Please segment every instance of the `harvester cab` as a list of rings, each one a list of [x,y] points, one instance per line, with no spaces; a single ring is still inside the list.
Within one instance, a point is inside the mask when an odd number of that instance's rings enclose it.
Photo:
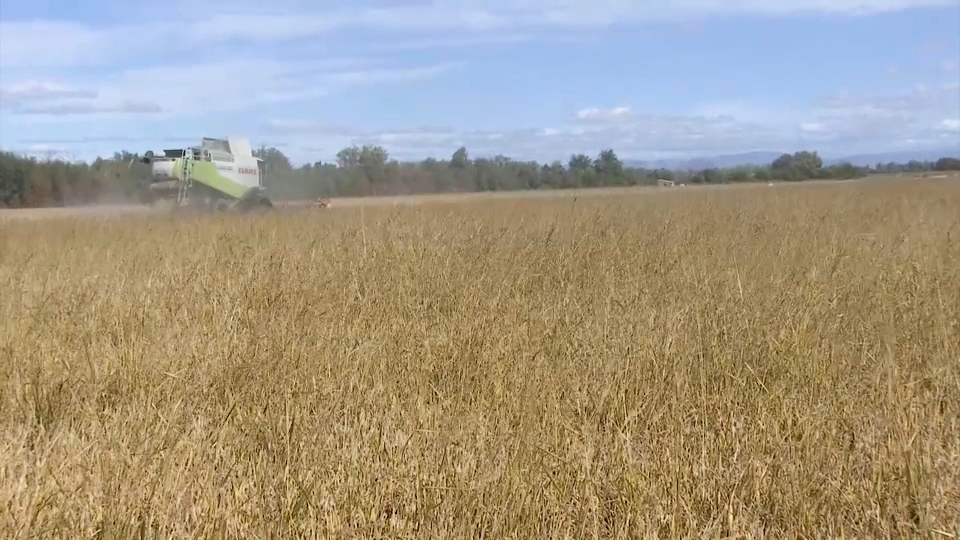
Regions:
[[[203,137],[200,145],[181,149],[164,149],[161,156],[149,150],[141,161],[150,165],[150,191],[153,199],[173,200],[178,205],[199,205],[218,210],[264,208],[273,207],[264,189],[264,172],[263,161],[253,155],[249,140],[240,137],[215,138]]]

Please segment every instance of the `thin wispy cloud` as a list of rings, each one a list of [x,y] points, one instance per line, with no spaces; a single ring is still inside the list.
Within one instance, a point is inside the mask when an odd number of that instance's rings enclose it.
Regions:
[[[437,2],[426,5],[383,7],[348,7],[351,3],[341,2],[338,7],[316,8],[304,3],[292,11],[283,4],[272,8],[232,2],[204,2],[193,9],[162,12],[164,16],[133,17],[131,23],[96,25],[91,22],[55,20],[21,20],[0,22],[0,66],[18,66],[102,64],[162,47],[171,51],[227,42],[266,45],[359,30],[391,32],[397,37],[443,32],[472,33],[476,34],[519,30],[594,29],[620,25],[668,21],[688,22],[704,18],[755,15],[782,17],[797,14],[828,14],[861,15],[895,12],[919,7],[957,7],[957,0],[876,0],[869,2],[850,0],[790,0],[786,1],[750,0],[733,4],[717,0],[679,0],[668,2],[603,0],[555,0],[512,2],[473,2],[465,0]],[[942,42],[929,42],[928,47],[945,47]]]
[[[634,117],[630,107],[624,106],[619,106],[609,109],[605,109],[594,107],[586,108],[578,111],[576,116],[577,120],[586,123],[620,123],[629,121]]]

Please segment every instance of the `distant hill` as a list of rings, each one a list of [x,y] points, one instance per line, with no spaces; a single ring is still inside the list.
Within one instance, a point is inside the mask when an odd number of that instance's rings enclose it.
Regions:
[[[952,150],[946,149],[931,151],[897,152],[872,154],[864,154],[849,156],[838,159],[828,159],[824,158],[825,165],[830,165],[838,162],[845,161],[857,166],[873,166],[879,163],[887,163],[892,162],[904,164],[914,160],[922,162],[927,161],[934,162],[941,158],[945,157],[960,158],[960,147]]]
[[[661,168],[677,170],[700,170],[708,168],[723,168],[741,165],[767,165],[785,152],[763,151],[755,151],[740,154],[724,155],[683,159],[637,160],[625,159],[624,163],[628,166],[655,169]]]
[[[787,151],[755,151],[744,153],[685,159],[644,160],[624,159],[624,165],[649,169],[664,168],[674,170],[701,170],[709,168],[725,168],[752,165],[768,165]],[[891,162],[906,163],[913,160],[921,161],[935,161],[943,157],[953,157],[960,158],[960,148],[952,150],[946,149],[927,151],[899,152],[853,155],[849,156],[831,157],[821,154],[825,167],[847,161],[856,166],[873,166],[879,163],[887,163]]]

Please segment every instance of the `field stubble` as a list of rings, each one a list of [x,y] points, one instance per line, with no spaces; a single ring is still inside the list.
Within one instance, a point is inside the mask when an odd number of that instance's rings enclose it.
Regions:
[[[504,200],[404,208],[333,209],[296,215],[196,217],[178,223],[156,216],[0,224],[0,426],[0,527],[15,536],[124,538],[146,533],[164,537],[456,537],[522,538],[663,537],[940,537],[960,531],[960,185],[917,181],[542,200]]]

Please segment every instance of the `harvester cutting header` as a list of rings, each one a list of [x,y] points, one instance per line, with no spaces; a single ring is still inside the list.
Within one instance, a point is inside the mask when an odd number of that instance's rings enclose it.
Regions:
[[[163,199],[175,201],[178,206],[197,206],[217,210],[237,209],[241,210],[264,209],[273,207],[264,189],[264,172],[263,161],[253,155],[249,139],[229,136],[225,139],[204,137],[200,145],[184,149],[166,149],[160,157],[149,150],[141,161],[151,167],[150,190],[151,200]]]

